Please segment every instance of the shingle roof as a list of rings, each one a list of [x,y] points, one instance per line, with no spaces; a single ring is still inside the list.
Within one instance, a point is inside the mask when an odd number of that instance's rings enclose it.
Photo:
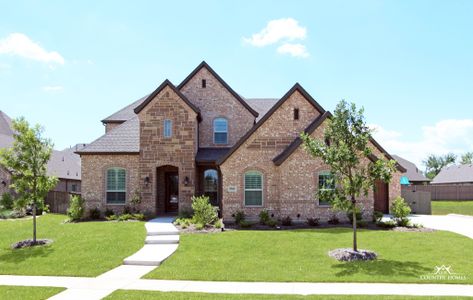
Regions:
[[[0,109],[0,134],[11,136],[13,135],[12,124],[11,118],[2,111]]]
[[[135,101],[127,106],[123,108],[106,118],[102,120],[103,123],[114,122],[123,122],[128,120],[136,116],[134,109],[140,105],[147,99],[149,95],[147,95]]]
[[[406,169],[406,172],[402,175],[407,177],[408,178],[410,182],[427,182],[431,180],[427,178],[420,172],[415,164],[397,155],[392,155],[393,158],[402,166]]]
[[[276,104],[279,99],[275,98],[245,98],[245,100],[254,110],[258,112],[259,116],[255,120],[258,121]]]
[[[82,154],[107,153],[139,153],[139,119],[137,115],[122,124],[118,126],[91,143],[87,145],[82,149],[75,153]]]
[[[48,175],[57,177],[63,179],[68,179],[81,180],[81,161],[80,156],[74,153],[75,149],[72,148],[61,151],[54,150],[48,163],[47,167],[47,171]]]
[[[473,183],[473,164],[469,164],[467,165],[456,165],[445,167],[441,170],[439,174],[431,181],[431,184],[437,184],[460,183]]]
[[[199,148],[196,157],[196,162],[203,163],[214,163],[216,162],[227,153],[230,149],[231,148]]]

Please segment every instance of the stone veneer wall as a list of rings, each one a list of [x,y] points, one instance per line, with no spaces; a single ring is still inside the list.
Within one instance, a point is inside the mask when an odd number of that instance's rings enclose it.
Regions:
[[[139,175],[138,171],[139,161],[139,154],[121,155],[115,155],[105,154],[103,155],[81,155],[82,173],[82,181],[81,185],[82,191],[82,197],[85,201],[86,209],[97,208],[103,211],[108,208],[120,213],[125,205],[122,204],[106,204],[106,170],[113,167],[118,167],[126,169],[126,205],[130,204],[130,200],[133,194],[139,187],[138,181]]]
[[[155,213],[160,214],[165,212],[156,210],[157,190],[165,187],[157,184],[156,175],[156,171],[158,167],[169,165],[177,167],[179,174],[179,210],[186,210],[190,208],[191,204],[191,198],[194,194],[195,190],[195,157],[197,150],[197,114],[168,86],[163,89],[138,115],[140,120],[140,148],[139,165],[140,173],[139,180],[142,193],[142,206],[147,209]],[[169,119],[173,121],[172,138],[164,138],[163,131],[163,124],[165,119]],[[149,177],[151,183],[147,187],[144,183],[146,177]],[[185,177],[189,177],[189,183],[186,187],[183,182]]]
[[[202,120],[199,126],[199,147],[228,147],[232,146],[245,134],[252,128],[255,118],[218,80],[204,67],[184,86],[181,88],[181,92],[201,111]],[[228,121],[228,145],[213,144],[213,120],[219,117],[225,117]],[[206,79],[206,88],[202,88],[202,79]]]
[[[223,189],[222,194],[223,212],[223,216],[226,221],[233,220],[232,214],[239,210],[243,210],[248,216],[256,218],[259,212],[264,208],[274,212],[278,218],[282,208],[280,198],[281,180],[280,169],[273,164],[272,159],[277,155],[313,121],[320,113],[297,91],[291,95],[255,133],[220,166],[222,174]],[[250,170],[256,170],[263,173],[263,207],[244,207],[244,173]],[[293,108],[299,108],[299,120],[293,120]],[[237,188],[237,192],[229,192],[227,188],[233,186]]]

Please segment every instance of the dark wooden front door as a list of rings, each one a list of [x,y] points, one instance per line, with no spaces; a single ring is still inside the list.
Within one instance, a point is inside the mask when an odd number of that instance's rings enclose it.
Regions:
[[[178,173],[176,172],[166,172],[165,175],[165,207],[166,213],[175,213],[178,211],[179,191],[179,182]]]
[[[389,213],[389,199],[388,184],[380,180],[379,180],[375,182],[374,195],[374,207],[375,211],[378,211],[384,213]]]

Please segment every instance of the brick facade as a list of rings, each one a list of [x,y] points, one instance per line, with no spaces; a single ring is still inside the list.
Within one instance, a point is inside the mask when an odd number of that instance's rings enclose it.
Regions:
[[[0,167],[0,197],[5,193],[10,193],[12,192],[9,187],[9,186],[11,183],[11,176],[7,170],[1,166]]]
[[[228,147],[232,146],[245,134],[250,130],[254,123],[255,118],[217,79],[204,67],[197,72],[190,81],[181,88],[181,92],[201,111],[202,121],[199,125],[199,147]],[[213,134],[213,121],[217,118],[225,118],[228,122],[228,144],[223,145],[214,143]],[[206,80],[206,87],[202,89],[202,80]]]

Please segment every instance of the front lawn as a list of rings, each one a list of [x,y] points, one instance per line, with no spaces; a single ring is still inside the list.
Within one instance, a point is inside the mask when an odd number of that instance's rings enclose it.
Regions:
[[[440,299],[439,297],[392,296],[381,296],[377,295],[375,296],[359,295],[355,296],[335,295],[311,295],[307,296],[297,295],[276,295],[230,294],[217,294],[195,293],[162,292],[151,291],[118,290],[104,299],[109,300],[126,300],[131,299],[150,300],[154,299],[165,300],[242,300],[250,299],[255,300],[329,300],[336,300],[340,299],[345,300],[374,300],[378,299],[389,300],[427,300]],[[441,299],[472,299],[468,297],[442,297]]]
[[[271,281],[294,282],[353,282],[460,283],[473,283],[473,260],[466,254],[473,248],[473,240],[456,234],[442,231],[432,232],[403,232],[372,230],[363,230],[359,232],[359,248],[377,251],[379,259],[372,262],[341,263],[329,257],[327,251],[337,248],[350,247],[352,240],[352,230],[345,228],[283,231],[236,231],[217,234],[181,234],[180,245],[177,251],[158,268],[144,277],[151,279],[211,280],[220,281]],[[453,271],[466,276],[466,280],[424,280],[420,277],[433,274],[435,266],[449,265]]]
[[[10,249],[10,245],[18,241],[32,238],[32,219],[24,220],[0,220],[0,274],[23,275],[49,275],[72,276],[96,276],[120,265],[125,258],[140,249],[143,245],[145,237],[144,222],[98,222],[64,223],[65,215],[48,214],[41,216],[37,219],[38,225],[38,238],[46,238],[54,240],[51,245],[15,250]]]
[[[60,293],[61,291],[65,290],[64,288],[50,287],[35,287],[13,286],[0,286],[0,299],[8,299],[12,300],[16,299],[27,300],[38,300],[47,299],[51,297],[56,294]]]
[[[431,201],[432,209],[432,215],[437,215],[458,214],[469,215],[473,216],[473,200],[466,201]]]

